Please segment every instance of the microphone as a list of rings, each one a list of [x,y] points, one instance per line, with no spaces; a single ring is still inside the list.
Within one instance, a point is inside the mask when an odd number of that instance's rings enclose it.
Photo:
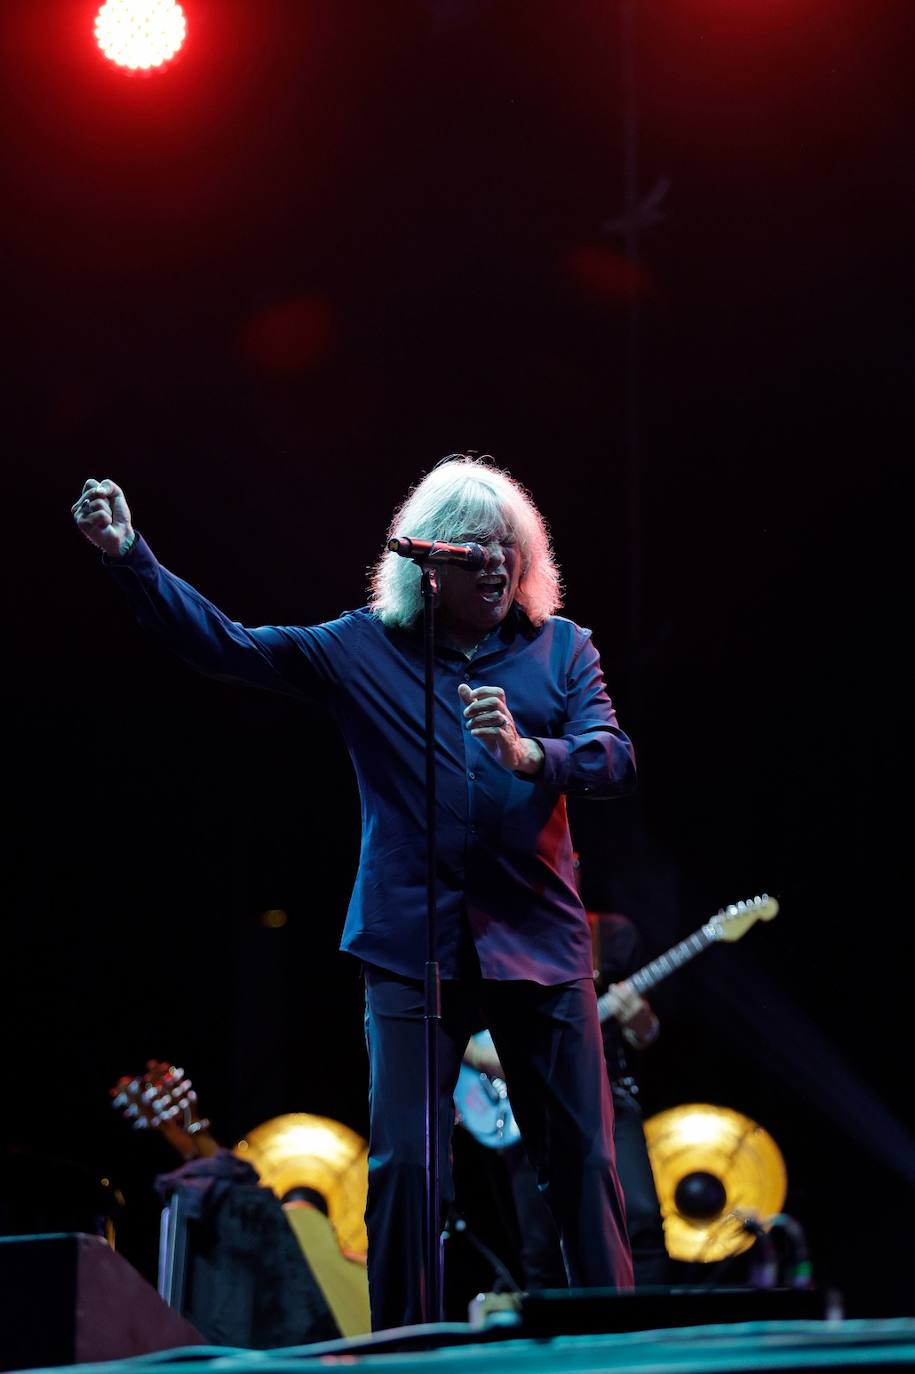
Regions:
[[[449,564],[461,566],[469,570],[478,570],[484,566],[486,556],[482,547],[475,543],[456,545],[443,542],[414,539],[407,537],[393,537],[388,541],[387,548],[402,557],[409,558],[420,564],[431,564],[436,565]]]

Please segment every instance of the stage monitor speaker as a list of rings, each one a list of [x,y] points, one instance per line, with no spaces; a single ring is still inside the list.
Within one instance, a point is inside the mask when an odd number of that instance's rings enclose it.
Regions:
[[[205,1342],[193,1325],[166,1304],[152,1286],[101,1237],[77,1232],[0,1238],[0,1367],[2,1371],[121,1359]]]
[[[517,1308],[523,1335],[535,1338],[576,1334],[601,1334],[681,1327],[767,1321],[821,1320],[831,1314],[837,1295],[813,1289],[729,1287],[716,1288],[695,1286],[658,1287],[622,1293],[604,1289],[547,1290],[520,1295]]]

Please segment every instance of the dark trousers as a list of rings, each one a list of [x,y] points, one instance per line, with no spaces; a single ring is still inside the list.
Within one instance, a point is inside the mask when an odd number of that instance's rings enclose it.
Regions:
[[[614,1138],[618,1174],[624,1195],[627,1225],[632,1255],[635,1287],[670,1284],[670,1262],[665,1246],[662,1218],[645,1137],[641,1110],[637,1101],[625,1088],[613,1086]],[[524,1284],[529,1289],[565,1287],[566,1278],[556,1226],[537,1185],[537,1176],[521,1142],[505,1150],[504,1156],[519,1226]]]
[[[613,1144],[613,1109],[606,1077],[593,982],[589,979],[547,987],[524,981],[497,982],[472,977],[443,983],[439,1057],[442,1133],[440,1163],[443,1199],[452,1200],[449,1140],[453,1123],[452,1096],[464,1050],[471,1032],[488,1024],[512,1091],[512,1106],[559,1233],[568,1280],[573,1286],[632,1287],[632,1271],[621,1191],[617,1180]],[[425,1090],[423,999],[422,983],[366,965],[366,1035],[370,1072],[370,1141],[368,1198],[366,1216],[369,1244],[368,1271],[373,1330],[418,1323],[423,1319],[424,1094]]]

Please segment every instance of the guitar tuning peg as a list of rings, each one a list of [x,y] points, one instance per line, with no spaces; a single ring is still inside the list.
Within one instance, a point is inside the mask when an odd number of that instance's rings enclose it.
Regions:
[[[157,1095],[157,1089],[151,1085],[148,1085],[140,1094],[140,1098],[145,1104],[149,1104],[153,1102]]]
[[[144,1130],[148,1129],[149,1123],[146,1117],[139,1116],[133,1123],[133,1129],[138,1130]]]
[[[112,1100],[112,1107],[119,1110],[127,1104],[129,1100],[126,1093],[122,1090],[115,1095]]]
[[[179,1079],[183,1078],[185,1073],[184,1068],[173,1066],[170,1069],[170,1073],[175,1079]]]
[[[136,1103],[129,1103],[124,1110],[124,1115],[128,1120],[139,1117],[139,1110]]]

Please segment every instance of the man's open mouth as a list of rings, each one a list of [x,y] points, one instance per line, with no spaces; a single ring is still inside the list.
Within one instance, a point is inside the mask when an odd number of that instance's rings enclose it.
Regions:
[[[507,584],[507,577],[503,574],[487,575],[477,579],[477,590],[486,602],[497,602],[502,598]]]

